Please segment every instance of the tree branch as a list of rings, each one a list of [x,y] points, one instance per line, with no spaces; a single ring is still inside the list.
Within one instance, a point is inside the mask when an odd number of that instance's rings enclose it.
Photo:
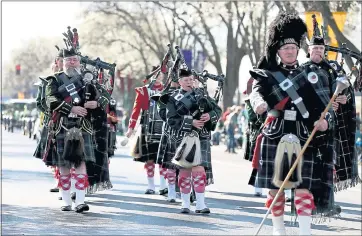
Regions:
[[[154,2],[154,4],[158,5],[163,8],[170,10],[176,18],[182,21],[185,25],[185,26],[195,38],[202,48],[204,52],[208,57],[209,62],[213,65],[214,65],[218,72],[218,73],[222,73],[222,71],[220,61],[214,60],[210,54],[202,40],[199,36],[194,30],[194,28],[176,12],[176,8],[172,8],[164,5],[158,2]]]

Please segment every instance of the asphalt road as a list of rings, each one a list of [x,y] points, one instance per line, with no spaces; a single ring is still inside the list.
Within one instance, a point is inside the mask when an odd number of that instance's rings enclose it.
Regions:
[[[265,195],[261,198],[253,197],[253,187],[247,185],[250,172],[250,162],[244,160],[237,154],[225,154],[223,145],[212,147],[212,154],[215,180],[215,184],[207,187],[207,204],[213,213],[208,216],[202,216],[193,214],[185,215],[179,213],[180,203],[176,204],[167,203],[165,197],[158,195],[145,195],[146,183],[146,176],[141,163],[134,162],[128,155],[128,149],[119,145],[115,156],[111,160],[110,168],[111,178],[114,188],[89,196],[86,200],[90,207],[90,211],[83,214],[60,211],[61,201],[57,200],[58,194],[49,192],[50,188],[54,187],[55,183],[50,170],[39,160],[32,157],[36,144],[34,140],[30,140],[19,132],[9,133],[2,128],[2,143],[1,147],[2,159],[2,235],[20,234],[53,235],[65,234],[70,235],[117,235],[126,234],[149,235],[163,235],[167,234],[182,235],[252,235],[266,213],[265,202]],[[315,235],[361,235],[361,184],[353,188],[336,194],[336,201],[342,208],[341,218],[314,225],[311,232]],[[287,231],[288,235],[298,235],[298,226],[289,223],[292,217],[288,215]],[[270,215],[259,235],[271,235],[272,229]],[[290,208],[287,203],[286,212],[290,212]],[[160,182],[156,174],[156,185]]]

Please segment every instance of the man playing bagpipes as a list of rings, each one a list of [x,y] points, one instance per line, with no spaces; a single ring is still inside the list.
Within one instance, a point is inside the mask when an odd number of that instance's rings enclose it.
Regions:
[[[325,140],[331,138],[324,135],[317,136],[316,139],[321,139],[320,154],[323,161],[328,160],[328,164],[332,158],[335,170],[334,179],[335,188],[330,184],[330,180],[321,183],[321,190],[314,194],[315,202],[318,197],[318,194],[329,194],[333,196],[333,191],[337,192],[344,189],[355,186],[360,180],[357,172],[354,167],[355,163],[355,134],[356,126],[355,97],[352,85],[349,81],[350,86],[343,91],[341,96],[340,94],[333,103],[333,109],[335,112],[335,128],[333,148],[333,153],[329,152],[330,148],[326,146],[327,152],[323,146],[331,145],[331,143]],[[329,81],[332,86],[332,90],[335,89],[337,75],[340,74],[344,75],[346,74],[340,64],[336,61],[328,61],[325,57],[326,53],[325,48],[326,44],[324,38],[320,32],[314,14],[313,16],[314,26],[313,35],[310,41],[308,49],[308,56],[311,60],[303,65],[308,66],[315,65],[324,70],[326,74],[329,74]],[[319,204],[324,206],[329,209],[333,209],[334,198],[332,196],[330,202],[319,202]],[[331,166],[326,164],[326,168],[334,168]],[[326,198],[322,197],[321,201]]]
[[[302,40],[307,30],[305,23],[295,14],[288,14],[282,11],[270,25],[265,55],[261,63],[265,63],[263,69],[253,69],[250,73],[254,79],[253,88],[250,98],[250,102],[253,109],[259,116],[268,111],[267,117],[262,127],[261,134],[257,137],[252,164],[257,171],[254,187],[270,189],[265,206],[269,208],[283,182],[314,127],[318,129],[317,133],[324,132],[330,133],[333,129],[333,110],[329,109],[327,115],[319,120],[322,113],[327,106],[332,95],[328,77],[323,70],[316,66],[298,67],[297,56]],[[300,235],[311,235],[311,215],[315,206],[312,192],[319,189],[326,174],[332,176],[331,168],[324,170],[317,155],[318,151],[318,145],[313,139],[304,152],[303,157],[292,174],[290,180],[283,186],[287,189],[296,189],[294,202],[298,216]],[[274,235],[285,235],[284,216],[285,196],[282,192],[271,208]],[[323,196],[327,199],[331,196]],[[279,57],[280,63],[276,62]],[[325,164],[334,164],[330,162]]]
[[[261,131],[261,127],[266,118],[266,114],[259,115],[255,113],[251,105],[249,97],[252,91],[252,84],[254,80],[251,76],[248,82],[247,88],[245,92],[247,95],[246,99],[244,100],[245,104],[245,108],[249,118],[248,123],[246,134],[246,149],[244,155],[244,159],[252,161],[256,140]],[[257,174],[257,169],[253,169],[250,179],[248,184],[254,186],[256,174]],[[254,187],[254,196],[261,197],[263,192],[262,188]],[[258,69],[263,69],[263,66],[258,63]]]
[[[40,140],[34,153],[33,156],[40,159],[44,160],[47,166],[51,166],[54,173],[54,176],[58,186],[59,171],[54,165],[52,153],[47,153],[47,157],[44,157],[45,148],[46,146],[49,128],[48,123],[51,117],[46,103],[45,89],[48,82],[44,78],[40,78],[38,90],[36,98],[36,104],[38,109],[41,113],[42,119],[40,125],[43,127],[41,133]],[[58,53],[55,59],[54,64],[52,64],[52,73],[56,73],[63,70],[63,50],[58,50]],[[59,187],[51,188],[49,192],[59,192]]]
[[[153,70],[144,82],[146,83],[148,79],[152,78],[149,84],[135,89],[136,93],[136,96],[132,113],[129,121],[128,130],[126,134],[127,138],[131,136],[133,132],[142,109],[140,125],[136,133],[136,139],[135,146],[131,148],[131,153],[135,161],[143,162],[147,175],[148,183],[148,187],[145,194],[155,194],[154,174],[155,170],[155,164],[157,157],[160,139],[161,139],[163,122],[158,113],[156,102],[149,97],[163,90],[162,77],[158,71],[159,67],[153,67]],[[167,189],[165,177],[167,172],[166,169],[159,165],[160,181],[160,189],[159,191],[160,195],[167,194]]]
[[[207,105],[202,112],[199,106],[201,100],[205,99],[203,90],[193,88],[193,79],[191,71],[180,69],[179,78],[180,89],[177,89],[169,96],[166,107],[166,113],[167,123],[170,127],[168,141],[165,149],[166,157],[173,157],[172,162],[173,166],[180,169],[178,182],[180,187],[182,203],[181,213],[190,213],[190,196],[192,184],[195,190],[197,202],[196,207],[196,213],[208,214],[210,211],[205,204],[205,186],[214,183],[212,171],[210,145],[210,135],[211,127],[216,125],[221,114],[221,109],[212,98],[207,97]]]
[[[88,179],[86,166],[86,162],[95,162],[93,142],[93,130],[91,122],[91,116],[94,110],[98,107],[105,108],[109,101],[109,93],[104,93],[98,94],[94,84],[96,84],[96,79],[86,83],[85,76],[85,72],[81,72],[80,57],[73,48],[69,49],[63,49],[63,55],[64,61],[63,71],[47,78],[48,82],[46,89],[46,103],[52,115],[50,123],[50,132],[48,145],[54,143],[53,150],[46,151],[55,151],[55,165],[60,169],[59,185],[65,206],[60,207],[62,211],[72,211],[72,203],[70,194],[71,178],[73,177],[75,181],[76,200],[75,201],[75,211],[79,213],[89,210],[89,206],[84,203],[86,189],[88,186]],[[71,174],[70,170],[74,165],[75,173]]]

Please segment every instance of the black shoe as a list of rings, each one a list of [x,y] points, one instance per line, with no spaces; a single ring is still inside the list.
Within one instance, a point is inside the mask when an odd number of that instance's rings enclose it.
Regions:
[[[62,197],[58,197],[58,200],[62,200]]]
[[[146,194],[155,194],[155,191],[151,189],[147,189],[145,193]]]
[[[74,192],[72,193],[71,194],[71,198],[74,203],[76,199],[76,193]]]
[[[70,205],[66,206],[62,206],[61,208],[61,211],[72,211],[72,209]]]
[[[81,213],[85,211],[89,211],[89,206],[86,204],[81,204],[76,207],[75,208],[75,212],[80,213]]]
[[[205,208],[201,210],[195,210],[195,213],[200,214],[210,214],[210,209],[209,208]]]
[[[188,208],[181,208],[181,209],[180,213],[185,214],[189,214],[190,213],[190,209]]]
[[[170,203],[176,203],[176,200],[174,199],[168,199],[167,201]]]
[[[342,212],[342,208],[338,205],[334,205],[333,208],[333,210],[337,213],[335,214],[340,214]]]
[[[190,203],[192,203],[196,201],[196,197],[192,192],[190,195]]]
[[[254,194],[255,197],[262,197],[262,193],[257,192],[257,193]]]
[[[49,190],[51,191],[49,192],[59,192],[59,188],[53,188]]]
[[[168,188],[164,188],[166,189],[159,190],[159,195],[164,195],[168,194]]]

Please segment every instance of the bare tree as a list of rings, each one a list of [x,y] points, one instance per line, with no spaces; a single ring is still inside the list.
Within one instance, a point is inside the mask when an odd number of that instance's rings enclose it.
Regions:
[[[193,41],[185,28],[180,27],[175,21],[170,14],[166,14],[165,10],[154,6],[154,4],[137,2],[127,4],[126,7],[124,3],[116,2],[112,2],[102,3],[98,2],[93,4],[91,8],[84,13],[86,16],[95,15],[97,17],[92,17],[86,24],[88,29],[97,26],[97,32],[90,32],[91,34],[85,42],[86,46],[93,45],[104,45],[108,48],[114,48],[119,55],[117,57],[117,65],[129,64],[132,74],[137,74],[141,77],[149,73],[151,69],[151,65],[155,65],[160,62],[167,49],[167,44],[178,45],[182,48],[192,48]]]
[[[61,40],[50,38],[36,38],[28,41],[19,48],[15,49],[12,53],[9,62],[5,64],[2,71],[3,80],[3,86],[4,92],[10,95],[14,95],[18,92],[23,92],[28,93],[35,89],[33,83],[38,80],[39,76],[47,76],[51,74],[51,65],[55,58],[57,51],[54,45],[62,43]],[[15,67],[18,63],[21,67],[20,75],[16,75]]]
[[[240,3],[234,0],[233,2],[215,3],[216,2],[204,3],[190,3],[182,4],[153,2],[157,5],[172,12],[172,13],[195,38],[196,41],[208,58],[208,60],[215,68],[218,74],[222,74],[225,70],[226,78],[224,91],[228,92],[224,94],[223,101],[224,108],[233,104],[233,98],[236,90],[239,86],[239,72],[241,61],[244,56],[248,56],[254,65],[259,58],[260,58],[265,41],[267,18],[266,11],[273,5],[267,2],[261,3]],[[214,27],[220,28],[221,26],[226,28],[226,45],[221,46],[217,44],[216,36],[213,32]],[[223,71],[223,54],[226,47],[226,69]],[[216,24],[210,23],[211,19],[215,19],[215,15],[219,17]],[[257,15],[255,9],[262,9]],[[185,10],[189,14],[183,14]],[[194,16],[191,20],[189,16]]]

